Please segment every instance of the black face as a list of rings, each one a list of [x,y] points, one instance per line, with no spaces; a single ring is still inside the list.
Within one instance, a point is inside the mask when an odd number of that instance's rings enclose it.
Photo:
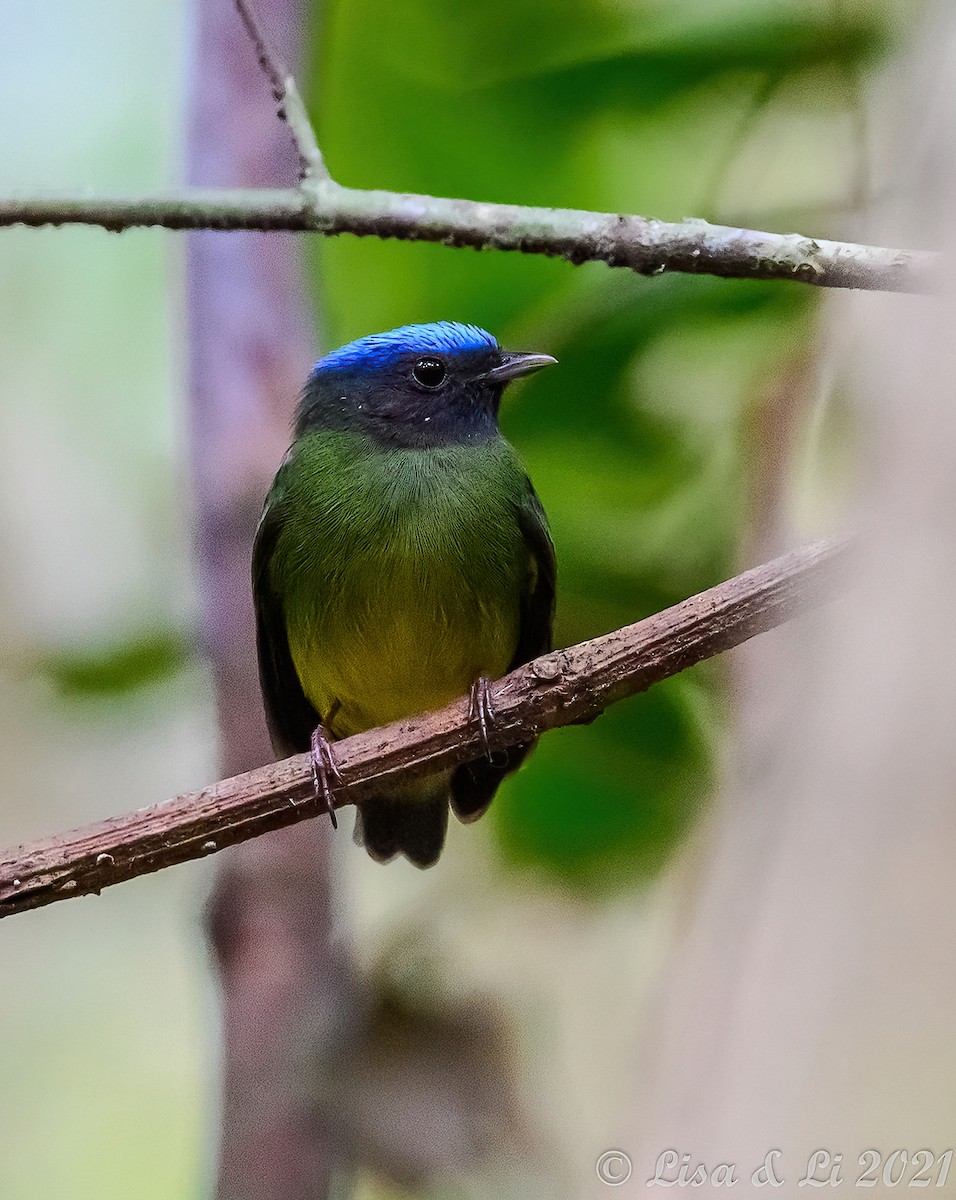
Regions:
[[[298,408],[295,431],[298,436],[310,430],[342,430],[362,432],[386,444],[414,447],[486,441],[497,436],[497,417],[502,391],[508,381],[554,362],[551,356],[503,352],[494,337],[478,327],[454,322],[437,322],[429,324],[411,325],[364,337],[333,351],[318,362],[309,377]]]
[[[405,447],[423,447],[454,443],[486,441],[498,435],[497,418],[502,392],[508,381],[555,361],[548,356],[512,354],[487,345],[449,352],[404,350],[383,360],[336,362],[333,356],[319,364],[309,380],[300,405],[296,427],[297,436],[310,429],[343,429],[363,431],[386,443]]]

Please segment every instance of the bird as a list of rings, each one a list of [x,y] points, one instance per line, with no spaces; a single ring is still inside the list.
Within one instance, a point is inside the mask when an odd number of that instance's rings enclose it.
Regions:
[[[556,563],[546,514],[517,453],[498,428],[501,392],[511,382],[557,362],[548,354],[504,351],[493,335],[474,325],[441,321],[406,326],[360,338],[321,357],[308,376],[295,412],[292,442],[269,490],[255,536],[252,564],[259,676],[267,722],[276,754],[310,752],[317,800],[334,820],[335,740],[443,706],[466,692],[486,743],[486,756],[432,776],[384,785],[359,803],[355,839],[380,863],[401,855],[421,869],[437,862],[445,843],[449,809],[465,824],[484,814],[501,782],[529,754],[533,740],[493,756],[487,748],[487,725],[494,720],[488,683],[552,648]]]

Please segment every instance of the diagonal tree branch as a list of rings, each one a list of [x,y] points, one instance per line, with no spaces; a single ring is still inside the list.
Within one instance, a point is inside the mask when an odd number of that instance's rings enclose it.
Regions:
[[[166,194],[121,197],[57,194],[0,198],[0,226],[97,225],[115,233],[132,227],[155,226],[176,230],[200,229],[309,231],[329,236],[340,234],[443,243],[450,246],[513,251],[563,258],[572,263],[599,262],[649,275],[676,272],[765,280],[791,280],[824,287],[910,292],[931,291],[938,257],[931,252],[902,250],[718,225],[695,219],[669,223],[639,216],[493,203],[345,187],[325,178],[306,178],[298,188],[229,190],[189,188]]]
[[[554,727],[591,721],[616,702],[796,616],[835,594],[842,574],[835,569],[846,553],[839,543],[821,542],[771,561],[633,625],[534,660],[493,684],[491,696],[497,718],[488,736],[492,749],[504,749]],[[215,851],[315,815],[308,755],[299,755],[133,813],[9,852],[0,859],[0,917],[81,895]],[[482,753],[480,734],[469,719],[467,698],[440,711],[350,737],[335,746],[342,779],[336,801],[341,805],[358,801],[365,792],[393,778],[442,770]]]

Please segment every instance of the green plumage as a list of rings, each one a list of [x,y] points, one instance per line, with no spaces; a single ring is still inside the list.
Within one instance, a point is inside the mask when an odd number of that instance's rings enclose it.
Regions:
[[[504,439],[479,449],[461,445],[427,449],[383,448],[361,433],[312,433],[300,439],[280,474],[269,503],[280,524],[270,569],[273,586],[282,594],[290,652],[305,695],[337,738],[443,705],[466,691],[480,674],[495,678],[506,672],[516,645],[521,597],[536,567],[520,532],[520,512],[527,499],[527,478]]]
[[[253,565],[261,685],[275,748],[285,754],[309,749],[311,733],[320,723],[333,740],[442,706],[467,692],[481,675],[494,679],[549,648],[554,590],[554,559],[543,511],[516,453],[485,418],[479,434],[428,444],[398,444],[367,428],[303,427],[277,474],[257,532]],[[436,861],[443,845],[449,804],[462,820],[472,820],[485,810],[502,778],[522,760],[530,744],[490,761],[480,760],[440,776],[418,780],[362,802],[360,834],[372,856],[386,861],[400,851],[421,867]],[[418,418],[426,432],[430,418]]]

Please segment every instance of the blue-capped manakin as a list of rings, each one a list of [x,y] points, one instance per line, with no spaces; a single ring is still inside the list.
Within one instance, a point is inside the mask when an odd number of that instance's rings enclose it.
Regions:
[[[500,399],[506,383],[555,362],[549,355],[504,352],[491,334],[471,325],[443,322],[409,326],[355,340],[318,361],[308,378],[296,412],[293,441],[268,495],[255,539],[253,570],[260,681],[275,751],[286,754],[312,749],[317,796],[332,810],[328,777],[335,765],[329,741],[444,705],[471,689],[474,712],[483,723],[487,713],[487,682],[551,648],[556,563],[544,511],[518,457],[497,426]],[[421,868],[436,862],[444,844],[449,806],[463,822],[484,813],[502,779],[521,762],[533,742],[498,756],[479,759],[437,776],[412,780],[361,801],[357,832],[372,857],[385,862],[400,852]]]

